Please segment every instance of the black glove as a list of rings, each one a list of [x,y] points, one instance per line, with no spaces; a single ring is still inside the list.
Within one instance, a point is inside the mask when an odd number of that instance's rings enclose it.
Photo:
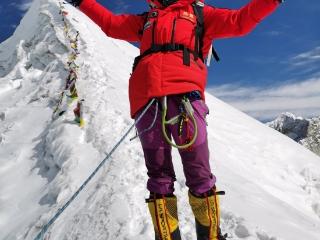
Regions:
[[[80,6],[80,5],[82,1],[83,0],[66,0],[66,2],[76,7]]]
[[[286,2],[285,1],[285,0],[276,0],[280,3]]]

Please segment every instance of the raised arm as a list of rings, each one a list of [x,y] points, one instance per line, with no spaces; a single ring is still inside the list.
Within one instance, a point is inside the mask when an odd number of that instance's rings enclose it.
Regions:
[[[82,0],[80,6],[80,10],[93,20],[107,35],[111,37],[128,41],[136,42],[140,41],[141,37],[139,32],[143,29],[144,17],[139,15],[134,15],[126,14],[116,15],[98,3],[94,0]]]
[[[212,39],[223,38],[227,38],[231,37],[242,36],[248,33],[262,20],[273,12],[277,7],[282,0],[253,0],[245,6],[240,9],[236,10],[216,8],[211,6],[205,6],[204,11],[204,16],[206,33],[207,37]]]

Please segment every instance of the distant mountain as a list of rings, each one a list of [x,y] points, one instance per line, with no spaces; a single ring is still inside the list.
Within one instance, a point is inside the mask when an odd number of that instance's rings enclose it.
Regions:
[[[274,121],[267,123],[268,126],[273,128],[278,131],[286,135],[315,153],[320,156],[320,116],[310,119],[305,119],[301,117],[298,117],[291,113],[283,113],[278,117]]]

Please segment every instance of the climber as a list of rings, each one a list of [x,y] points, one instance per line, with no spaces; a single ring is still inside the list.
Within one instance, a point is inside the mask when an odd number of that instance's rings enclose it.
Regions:
[[[204,91],[206,86],[207,70],[204,60],[211,54],[211,44],[214,39],[227,38],[246,35],[262,20],[273,12],[282,1],[278,0],[252,0],[246,5],[238,10],[222,9],[204,4],[203,0],[147,0],[150,7],[149,11],[140,15],[126,14],[116,15],[94,0],[68,0],[68,2],[77,7],[94,21],[109,37],[140,43],[140,55],[135,60],[131,77],[129,81],[129,96],[132,118],[136,119],[150,100],[154,98],[159,100],[151,107],[136,126],[138,131],[144,153],[145,161],[148,172],[147,188],[150,192],[150,197],[146,200],[151,216],[154,227],[156,240],[181,240],[177,210],[177,199],[174,193],[174,183],[176,179],[172,161],[171,150],[173,145],[178,148],[182,160],[184,173],[186,178],[186,184],[189,189],[189,202],[195,217],[197,240],[221,240],[226,239],[227,235],[222,235],[220,228],[220,215],[218,195],[222,193],[216,190],[216,178],[211,172],[209,161],[209,152],[207,139],[206,116],[209,111],[205,101]],[[158,110],[163,113],[158,115]]]

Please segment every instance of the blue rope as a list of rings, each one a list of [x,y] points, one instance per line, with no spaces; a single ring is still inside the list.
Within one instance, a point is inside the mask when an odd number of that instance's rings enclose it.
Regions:
[[[129,140],[131,141],[141,136],[142,135],[146,132],[151,130],[154,126],[155,125],[158,114],[158,101],[156,101],[156,108],[155,115],[153,121],[150,126],[146,129],[145,129],[140,133],[137,132],[137,134]]]
[[[141,114],[134,123],[121,138],[117,143],[112,149],[100,163],[93,172],[72,196],[62,207],[58,209],[57,213],[49,220],[47,224],[44,225],[42,229],[34,239],[35,240],[43,240],[43,238],[45,234],[49,228],[59,217],[64,211],[73,201],[86,186],[90,181],[96,174],[105,163],[111,156],[114,152],[125,139],[138,122],[139,122],[148,110],[156,99],[154,97],[149,103]]]

